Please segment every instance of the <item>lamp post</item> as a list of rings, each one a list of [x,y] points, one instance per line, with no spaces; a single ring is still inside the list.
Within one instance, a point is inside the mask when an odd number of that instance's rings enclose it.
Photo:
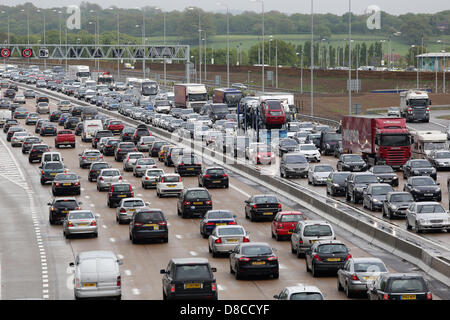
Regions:
[[[352,66],[351,61],[351,41],[352,43],[351,36],[351,0],[349,0],[349,91],[349,114],[351,114],[352,99],[352,95],[351,90],[352,92],[351,80],[352,82],[351,73]]]
[[[40,10],[39,8],[37,11],[38,13],[42,12],[43,16],[43,42],[45,48],[46,42],[46,19],[45,12]],[[44,57],[44,69],[46,69],[46,60]]]
[[[7,16],[7,43],[9,46],[10,42],[10,25],[9,14],[5,11],[1,11],[2,14],[6,14]]]
[[[117,9],[117,80],[119,79],[120,75],[120,63],[119,46],[120,41],[119,34],[119,12]],[[115,8],[110,7],[109,10],[115,10]]]
[[[264,80],[265,74],[265,70],[264,51],[264,0],[249,0],[252,2],[260,2],[262,6],[262,93],[264,93],[265,83],[265,78]]]
[[[231,86],[230,85],[230,81],[229,66],[229,6],[226,4],[219,2],[216,4],[220,5],[225,6],[227,10],[227,87]]]
[[[311,85],[310,83],[311,89],[310,88],[311,103],[310,101],[311,107],[311,116],[315,115],[314,114],[314,84],[313,79],[314,59],[314,17],[313,4],[313,0],[311,0],[311,56],[310,63],[311,61],[310,77]]]
[[[29,44],[29,15],[28,8],[25,12],[25,9],[21,9],[20,11],[26,13],[27,21],[27,44]]]
[[[201,39],[201,32],[204,30],[201,30],[201,19],[200,10],[198,10],[198,23],[199,41],[199,81],[201,84],[202,78],[202,69],[201,71],[202,58]],[[196,8],[192,7],[189,7],[188,10],[193,10]]]

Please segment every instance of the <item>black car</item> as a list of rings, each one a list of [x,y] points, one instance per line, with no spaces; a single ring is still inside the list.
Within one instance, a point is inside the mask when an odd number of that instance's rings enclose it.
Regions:
[[[333,154],[335,149],[338,145],[338,141],[342,141],[342,134],[340,133],[335,132],[321,131],[320,148],[321,153],[324,155],[329,155]]]
[[[200,233],[203,238],[207,238],[213,231],[216,226],[227,225],[236,225],[236,215],[233,215],[231,211],[227,210],[209,210],[205,215],[200,223]]]
[[[144,125],[138,125],[134,132],[132,138],[132,140],[136,145],[142,136],[151,136],[151,134],[148,128]]]
[[[82,113],[84,107],[83,106],[75,105],[72,108],[72,112],[71,110],[72,116],[74,116],[81,117]]]
[[[367,185],[369,186],[364,190],[363,195],[363,208],[367,208],[372,211],[378,210],[382,210],[382,205],[385,200],[388,193],[394,191],[393,187],[389,184],[383,183],[375,183]]]
[[[366,163],[360,155],[352,154],[342,154],[339,158],[336,167],[338,171],[362,172],[367,170],[368,169],[368,165]]]
[[[203,188],[184,188],[177,202],[177,214],[183,218],[198,216],[203,217],[207,211],[212,210],[213,206],[211,196],[207,189]]]
[[[281,157],[286,153],[297,151],[299,143],[295,140],[290,138],[284,138],[279,140],[279,157]]]
[[[162,282],[163,292],[163,300],[182,299],[203,299],[218,300],[218,290],[216,280],[212,272],[217,272],[216,268],[212,268],[206,258],[172,258],[165,269],[160,270],[160,273],[163,274]]]
[[[391,166],[387,165],[375,165],[368,170],[368,171],[376,175],[380,183],[387,183],[396,188],[399,184],[398,177],[396,173],[394,171]]]
[[[211,188],[212,187],[222,187],[229,188],[229,179],[228,175],[223,168],[219,167],[208,167],[203,169],[198,176],[198,183],[199,187]]]
[[[347,177],[352,173],[343,171],[342,172],[336,171],[330,174],[327,180],[326,189],[327,195],[335,196],[340,195],[345,195],[345,181]]]
[[[38,120],[35,125],[35,133],[40,133],[40,129],[42,125],[43,124],[47,122],[48,122],[48,120],[42,119],[38,119]]]
[[[267,194],[263,195],[256,195],[252,196],[247,200],[245,200],[245,217],[253,222],[257,219],[267,219],[271,220],[275,217],[278,212],[282,211],[282,206],[278,198],[274,195]]]
[[[107,203],[109,208],[113,208],[117,207],[121,200],[125,198],[129,198],[134,197],[134,192],[131,184],[129,183],[123,182],[119,182],[117,183],[112,183],[107,195]]]
[[[48,136],[46,135],[52,136],[56,136],[57,134],[57,128],[55,124],[54,123],[46,122],[41,125],[40,131],[40,135],[43,136]]]
[[[6,118],[5,123],[3,127],[3,132],[6,133],[7,133],[10,127],[14,126],[19,125],[19,124],[18,120],[14,119],[7,119]]]
[[[237,281],[244,276],[248,276],[253,275],[260,276],[262,275],[271,276],[275,279],[279,279],[279,265],[278,258],[269,244],[261,242],[247,242],[238,244],[230,253],[229,259],[230,263],[230,273],[234,274]]]
[[[83,128],[83,122],[79,122],[76,126],[74,132],[75,135],[77,136],[81,136]]]
[[[104,137],[114,137],[114,134],[109,130],[99,130],[95,132],[95,134],[92,139],[92,146],[93,148],[97,148],[97,144],[100,139]]]
[[[65,121],[64,126],[64,128],[67,129],[74,129],[76,128],[78,123],[81,121],[79,117],[70,117]]]
[[[376,278],[375,282],[368,284],[367,294],[369,300],[432,300],[432,293],[427,283],[422,275],[413,273],[382,273]]]
[[[439,188],[440,183],[436,183],[431,177],[425,176],[417,176],[413,177],[409,177],[402,190],[408,192],[413,196],[415,202],[422,201],[435,201],[440,202],[442,199],[442,195],[440,187]]]
[[[436,180],[437,176],[436,170],[427,159],[412,159],[412,160],[408,160],[403,166],[403,178],[406,179],[413,176],[429,176]]]
[[[52,122],[58,122],[63,112],[59,110],[54,110],[56,111],[52,111],[49,115],[49,121]]]
[[[321,271],[322,272],[337,273],[338,270],[343,268],[345,263],[351,256],[348,249],[345,244],[338,240],[321,240],[313,243],[310,249],[306,251],[305,258],[306,268],[307,272],[311,272],[313,277],[317,277]]]
[[[113,156],[115,152],[115,149],[117,146],[121,141],[119,138],[108,138],[105,143],[102,147],[100,151],[101,151],[103,155],[108,156]]]
[[[135,131],[135,129],[131,127],[125,127],[122,131],[120,135],[120,137],[123,142],[132,141],[133,141],[133,135]]]
[[[185,154],[178,156],[174,164],[175,169],[174,172],[179,174],[181,176],[186,176],[191,175],[196,176],[200,174],[202,170],[202,165],[201,161],[199,157],[193,154]]]
[[[79,210],[81,209],[80,205],[83,203],[74,198],[70,197],[66,197],[62,198],[56,198],[51,202],[46,204],[50,206],[49,209],[49,221],[51,225],[58,223],[62,223],[69,211],[75,210]]]
[[[140,240],[160,240],[166,243],[168,242],[168,230],[167,221],[165,217],[163,212],[159,209],[153,209],[145,207],[139,209],[134,213],[129,225],[129,237],[133,244]]]
[[[125,157],[127,153],[137,151],[137,149],[134,143],[132,142],[121,142],[119,143],[118,143],[115,149],[114,154],[115,160],[119,162],[122,162]]]
[[[6,89],[3,95],[4,98],[7,98],[14,99],[16,94],[16,90],[12,89]]]
[[[52,183],[52,193],[54,196],[59,195],[64,195],[71,194],[80,195],[81,191],[80,181],[80,177],[73,173],[58,173],[55,177]]]
[[[386,200],[383,202],[382,211],[383,216],[385,216],[390,219],[397,217],[403,218],[406,217],[406,211],[410,205],[414,202],[413,196],[408,192],[389,192],[386,196]]]
[[[29,163],[31,163],[37,160],[40,162],[41,162],[42,156],[44,152],[48,152],[50,151],[50,147],[48,145],[44,144],[33,144],[30,150],[29,157]]]
[[[41,139],[37,137],[31,136],[25,138],[22,144],[22,153],[25,154],[29,152],[30,151],[33,144],[37,144],[41,142]]]
[[[161,141],[154,141],[149,148],[149,155],[152,157],[157,157],[158,155],[158,153],[163,145],[167,144],[167,142]]]
[[[450,151],[442,149],[440,150],[435,150],[431,151],[427,157],[426,157],[433,166],[438,170],[450,169]]]
[[[102,169],[111,168],[111,165],[107,162],[93,162],[89,168],[88,179],[90,182],[97,181],[97,178],[100,173],[100,172]]]
[[[349,175],[345,182],[346,196],[346,200],[352,202],[356,204],[363,200],[363,193],[369,184],[378,183],[378,179],[374,174],[367,172],[363,172],[361,173],[353,173]]]

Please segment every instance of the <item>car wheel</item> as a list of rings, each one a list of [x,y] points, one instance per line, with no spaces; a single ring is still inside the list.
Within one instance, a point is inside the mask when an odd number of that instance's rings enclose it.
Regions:
[[[279,279],[279,271],[277,271],[273,273],[273,279]]]
[[[310,271],[306,258],[305,260],[306,272],[310,272],[311,270]]]
[[[239,270],[237,267],[235,273],[235,278],[236,280],[240,280],[241,278],[241,274],[240,276]]]
[[[312,275],[314,278],[318,277],[318,274],[315,268],[314,262],[312,265],[311,271]]]
[[[280,237],[277,232],[276,234],[275,232],[275,239],[276,241],[280,241]]]
[[[343,291],[344,289],[341,284],[338,276],[337,281],[337,287],[338,291]]]
[[[409,225],[409,222],[407,217],[406,220],[406,228],[407,230],[411,230],[412,228],[413,227]]]
[[[255,218],[253,213],[251,211],[250,214],[250,221],[253,222],[255,221]]]
[[[305,256],[304,253],[302,253],[299,249],[298,247],[296,250],[297,259],[298,258],[303,258]]]
[[[415,225],[415,229],[416,233],[422,233],[422,231],[419,227],[416,221]]]
[[[230,266],[230,273],[233,274],[234,272],[233,268],[232,270],[231,262],[229,268]]]
[[[212,257],[214,258],[218,257],[218,253],[214,250],[212,250]]]

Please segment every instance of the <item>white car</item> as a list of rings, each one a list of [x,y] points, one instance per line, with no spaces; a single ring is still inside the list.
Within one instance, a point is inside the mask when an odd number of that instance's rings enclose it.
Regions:
[[[300,284],[298,285],[284,288],[278,295],[274,295],[274,298],[278,300],[324,300],[324,296],[320,290],[320,289],[315,286],[309,285]]]
[[[388,110],[387,116],[388,114],[389,118],[390,116],[395,117],[399,117],[400,119],[401,115],[400,112],[400,108],[396,107],[390,107]]]
[[[39,102],[36,107],[36,112],[40,114],[45,113],[50,113],[50,111],[49,104],[46,102]]]
[[[19,94],[17,95],[16,95],[13,101],[15,102],[13,103],[19,103],[24,104],[26,103],[26,99],[24,95],[23,94]]]
[[[158,168],[157,167],[157,165],[154,159],[149,157],[145,157],[147,158],[141,158],[136,160],[133,166],[133,175],[136,177],[142,177],[148,169]]]
[[[320,152],[314,144],[301,144],[300,143],[298,152],[306,157],[308,161],[313,161],[320,162],[321,158]]]
[[[256,150],[258,145],[265,145],[264,143],[260,142],[251,142],[248,147],[246,147],[245,151],[245,155],[246,159],[251,159]]]
[[[127,198],[121,200],[119,205],[116,209],[116,219],[117,223],[121,224],[125,222],[130,222],[134,213],[140,209],[150,205],[150,203],[146,203],[140,198]]]
[[[165,195],[172,195],[179,196],[182,192],[184,187],[183,184],[181,177],[179,174],[166,174],[162,176],[161,177],[157,184],[156,188],[156,192],[158,197],[161,197]]]
[[[406,212],[406,226],[408,230],[412,229],[414,226],[416,233],[422,232],[426,230],[447,230],[447,232],[450,232],[450,216],[443,206],[438,202],[413,202],[408,208]]]
[[[163,176],[165,173],[163,169],[147,169],[141,179],[142,188],[146,189],[150,187],[155,188],[161,176]]]
[[[25,131],[18,131],[20,132],[15,132],[11,138],[11,146],[14,147],[21,147],[23,142],[25,138],[29,136],[29,133]]]
[[[150,145],[157,139],[153,136],[142,136],[139,141],[138,140],[137,147],[138,151],[143,151],[141,152],[147,151],[148,153]]]
[[[107,168],[101,170],[97,178],[97,190],[100,191],[107,189],[111,186],[112,183],[118,182],[122,182],[122,176],[119,169],[111,168]]]
[[[125,157],[123,160],[123,170],[126,171],[132,171],[134,165],[138,159],[144,158],[144,154],[140,152],[129,152]]]
[[[215,257],[220,253],[227,253],[235,248],[239,243],[246,242],[250,242],[249,236],[243,226],[237,225],[225,225],[223,226],[216,226],[212,232],[208,239],[209,252],[212,253],[212,256]]]
[[[326,185],[328,177],[331,172],[334,172],[334,168],[330,165],[316,165],[311,167],[310,167],[308,171],[308,184],[313,184],[314,186],[319,185]]]

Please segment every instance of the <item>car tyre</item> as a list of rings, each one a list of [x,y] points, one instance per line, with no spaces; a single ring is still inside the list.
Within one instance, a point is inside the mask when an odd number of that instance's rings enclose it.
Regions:
[[[342,292],[344,289],[341,284],[339,280],[339,278],[338,276],[337,283],[337,287],[338,291]]]
[[[311,271],[312,275],[314,278],[318,277],[318,273],[315,268],[314,263],[312,265]]]
[[[348,283],[346,281],[345,291],[347,298],[352,298],[353,296],[352,292],[350,291]]]
[[[406,228],[407,230],[411,230],[413,228],[411,227],[413,226],[409,225],[409,222],[407,218],[406,219]]]

